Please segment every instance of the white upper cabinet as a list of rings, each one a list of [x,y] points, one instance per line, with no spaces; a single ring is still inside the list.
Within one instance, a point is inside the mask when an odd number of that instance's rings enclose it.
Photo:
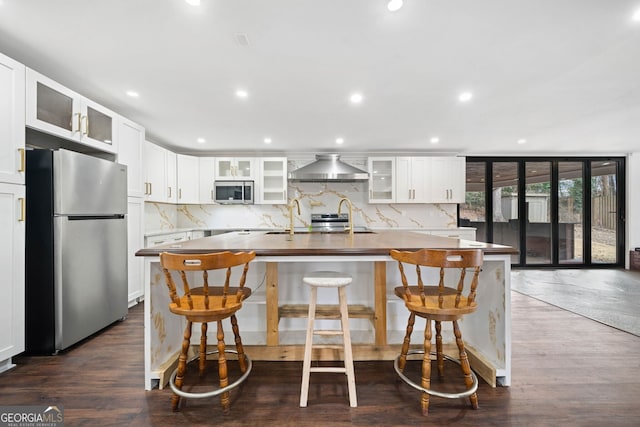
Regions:
[[[466,181],[466,161],[464,157],[431,157],[430,175],[430,193],[428,198],[428,202],[433,203],[465,203]]]
[[[186,204],[199,204],[199,157],[177,154],[177,186],[178,190],[177,195],[177,203]]]
[[[146,140],[144,145],[145,181],[145,200],[152,202],[168,202],[167,191],[167,150]]]
[[[392,203],[396,201],[395,192],[396,178],[395,157],[370,157],[368,160],[369,184],[369,203]]]
[[[82,96],[47,77],[27,68],[26,73],[26,125],[35,129],[81,143],[87,146],[109,153],[117,153],[117,137],[116,114],[110,110]]]
[[[266,204],[287,204],[287,159],[283,157],[274,157],[272,158],[267,157],[259,159],[259,179],[257,185],[257,195],[258,193],[257,203]]]
[[[122,117],[118,117],[118,162],[127,166],[128,197],[143,197],[145,193],[145,184],[144,171],[142,158],[145,139],[145,129],[139,125]]]
[[[211,204],[215,202],[214,184],[215,176],[215,157],[199,157],[199,202],[202,204]]]
[[[0,182],[20,184],[24,184],[25,180],[25,98],[25,66],[0,53],[0,176]]]
[[[254,180],[256,173],[255,169],[256,167],[256,163],[254,158],[248,158],[240,157],[236,158],[222,157],[217,157],[215,163],[216,163],[215,176],[215,180]]]
[[[178,201],[177,167],[177,154],[169,150],[165,150],[166,164],[166,169],[165,173],[166,179],[166,201],[169,203],[177,203]]]
[[[429,157],[396,157],[396,192],[395,199],[396,203],[426,203],[428,195],[428,183],[427,174],[429,162]]]

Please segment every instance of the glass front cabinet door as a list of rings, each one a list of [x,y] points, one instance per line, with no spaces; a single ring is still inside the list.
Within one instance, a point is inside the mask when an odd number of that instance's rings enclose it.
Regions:
[[[369,203],[391,203],[395,202],[395,157],[385,157],[381,158],[371,157],[368,160],[369,184]]]
[[[253,180],[255,176],[255,158],[232,158],[216,157],[215,180]]]
[[[261,158],[260,161],[259,197],[258,202],[264,204],[287,204],[287,158],[275,157],[273,158]]]
[[[117,149],[115,138],[116,116],[114,112],[84,97],[47,77],[27,68],[26,77],[26,126],[60,137],[78,142],[106,152],[116,153]]]

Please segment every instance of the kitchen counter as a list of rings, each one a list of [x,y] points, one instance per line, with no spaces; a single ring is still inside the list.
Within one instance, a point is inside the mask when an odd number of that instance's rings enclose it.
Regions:
[[[482,249],[485,254],[514,254],[518,251],[507,246],[429,235],[406,231],[386,231],[367,231],[351,235],[347,233],[323,233],[303,232],[295,234],[292,240],[288,240],[288,233],[279,231],[271,232],[254,231],[234,232],[194,240],[142,249],[135,254],[139,256],[158,256],[161,251],[168,251],[178,253],[195,253],[225,251],[255,251],[257,256],[359,255],[388,255],[391,249],[406,250],[415,250],[428,247],[442,249]]]
[[[336,268],[353,274],[355,284],[349,290],[359,298],[358,292],[370,298],[366,305],[350,299],[350,318],[352,305],[356,317],[367,318],[373,326],[371,343],[354,345],[355,360],[394,359],[401,343],[388,337],[401,336],[407,324],[400,326],[387,317],[388,304],[399,306],[402,302],[394,297],[387,299],[395,285],[400,283],[397,265],[389,256],[390,249],[413,250],[424,248],[455,249],[482,249],[485,259],[478,298],[479,308],[461,327],[474,369],[491,384],[510,385],[510,255],[518,252],[511,247],[405,231],[376,230],[359,233],[297,233],[290,241],[288,233],[260,231],[233,232],[187,241],[141,249],[135,255],[145,257],[145,387],[149,390],[156,379],[162,387],[173,368],[183,332],[182,320],[168,311],[168,295],[159,263],[159,254],[164,251],[180,253],[207,253],[223,251],[255,251],[257,256],[250,269],[252,283],[265,282],[265,289],[253,295],[238,314],[245,344],[254,360],[302,360],[303,341],[285,345],[282,341],[281,327],[287,328],[291,319],[284,321],[284,317],[300,317],[305,314],[301,304],[284,304],[294,294],[298,302],[305,301],[299,281],[304,271]],[[258,339],[244,338],[250,322],[259,323],[262,330]],[[414,334],[414,344],[421,343],[421,332]],[[406,320],[406,309],[399,307],[399,316]],[[196,342],[200,339],[195,331],[191,341]],[[251,312],[256,304],[262,304],[261,309]]]

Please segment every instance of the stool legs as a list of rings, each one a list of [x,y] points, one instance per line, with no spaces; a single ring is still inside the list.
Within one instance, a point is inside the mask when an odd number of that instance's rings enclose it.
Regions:
[[[436,348],[437,360],[438,374],[440,379],[444,379],[444,362],[443,345],[441,332],[442,328],[441,321],[435,321],[436,337]]]
[[[217,338],[218,342],[217,346],[218,352],[219,378],[220,388],[226,387],[228,384],[228,374],[227,363],[225,353],[224,333],[221,319],[217,323]],[[230,404],[229,392],[228,391],[221,394],[221,405],[224,413],[228,412]]]
[[[302,381],[300,401],[300,407],[306,407],[307,405],[309,385],[311,360],[313,339],[313,332],[314,328],[317,293],[317,287],[311,287],[311,295],[309,304],[308,321],[305,344]]]
[[[238,361],[241,373],[246,373],[247,366],[246,359],[241,339],[237,322],[237,319],[235,315],[232,315],[231,318],[232,330],[234,334],[235,340],[236,349],[238,356]]]
[[[469,361],[464,347],[464,343],[462,337],[457,321],[453,321],[454,334],[456,338],[456,341],[459,351],[460,364],[464,375],[465,384],[468,390],[472,387],[473,383]],[[469,398],[473,409],[478,409],[478,404],[477,393],[473,393]]]
[[[187,362],[187,355],[190,344],[190,341],[192,329],[192,322],[187,320],[187,323],[184,334],[183,339],[178,365],[177,371],[177,375],[175,380],[175,384],[176,388],[181,390],[182,388],[185,373]],[[174,393],[172,397],[172,410],[177,412],[180,400],[180,396]]]
[[[357,407],[357,399],[355,385],[355,377],[351,344],[350,331],[348,319],[348,307],[346,297],[346,291],[344,287],[339,287],[338,290],[340,313],[344,352],[344,368],[314,368],[315,371],[322,372],[344,372],[347,378],[350,407]],[[311,295],[309,304],[308,321],[305,344],[303,367],[300,401],[300,407],[306,407],[308,399],[310,373],[312,372],[311,363],[313,341],[313,337],[315,326],[315,317],[317,298],[317,287],[311,286]]]
[[[411,311],[408,321],[406,332],[401,350],[401,354],[399,360],[399,367],[400,371],[403,371],[406,364],[406,360],[409,349],[410,343],[410,339],[413,329],[415,321],[415,314]]]
[[[200,377],[204,376],[206,364],[206,357],[207,335],[208,325],[205,321],[201,325],[201,337],[199,351],[199,373]]]
[[[421,373],[422,371],[421,386],[425,389],[430,389],[431,363],[430,353],[431,349],[431,340],[432,336],[431,323],[431,319],[427,318],[424,335],[424,353]],[[421,398],[421,407],[423,415],[428,415],[429,401],[429,394],[423,391]]]
[[[350,404],[351,407],[357,407],[357,401],[355,383],[355,377],[352,352],[349,323],[348,318],[348,307],[346,297],[346,292],[345,287],[341,287],[338,289],[339,293],[339,302],[341,314],[341,319],[343,334],[344,356],[344,362],[347,378],[349,394]]]

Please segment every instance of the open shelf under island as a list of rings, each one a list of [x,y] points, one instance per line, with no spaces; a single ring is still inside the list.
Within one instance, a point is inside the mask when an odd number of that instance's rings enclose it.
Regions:
[[[473,369],[490,384],[508,386],[511,380],[510,295],[510,255],[518,252],[511,247],[404,231],[389,230],[352,234],[298,233],[290,241],[287,234],[264,232],[234,232],[194,240],[142,249],[136,255],[145,257],[145,386],[149,391],[156,383],[163,388],[173,368],[181,343],[184,326],[183,319],[170,313],[168,309],[169,297],[159,263],[159,254],[164,251],[180,253],[209,253],[223,251],[255,251],[257,256],[251,267],[247,284],[254,292],[237,315],[245,349],[253,360],[302,360],[306,317],[307,287],[302,284],[302,275],[308,271],[328,269],[350,272],[354,279],[348,290],[355,360],[393,360],[399,352],[408,314],[401,300],[391,296],[394,287],[401,284],[396,263],[389,256],[390,249],[417,250],[422,248],[461,249],[481,249],[485,255],[478,292],[478,310],[461,321],[461,328]],[[424,325],[416,321],[411,343],[422,345]],[[453,343],[453,334],[443,330],[445,350]],[[328,359],[337,358],[336,354],[329,351],[318,356]],[[200,338],[195,327],[192,343],[197,344]],[[233,345],[233,334],[227,333],[226,339]],[[215,342],[213,335],[208,342]],[[318,303],[323,304],[321,295]]]

